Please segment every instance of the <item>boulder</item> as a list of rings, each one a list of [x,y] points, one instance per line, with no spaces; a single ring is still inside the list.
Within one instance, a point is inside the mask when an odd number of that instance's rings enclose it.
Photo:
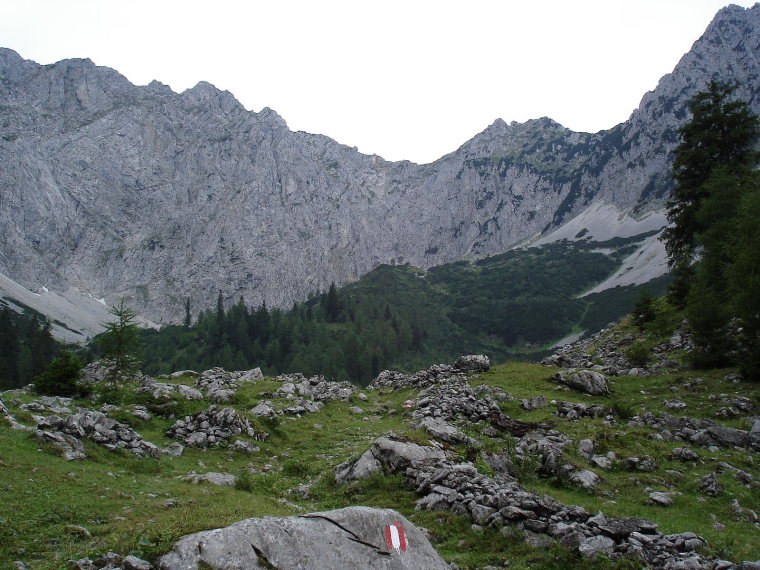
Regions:
[[[424,533],[395,510],[364,507],[349,507],[342,509],[287,518],[271,517],[244,520],[224,528],[201,532],[182,538],[158,563],[159,570],[195,570],[201,565],[212,570],[286,568],[306,570],[369,568],[376,570],[399,570],[411,568],[418,570],[450,570],[449,566],[434,550]]]
[[[233,475],[225,473],[211,472],[207,472],[209,473],[201,474],[192,473],[189,475],[182,478],[194,484],[198,484],[205,482],[212,485],[223,486],[235,486],[236,477]]]
[[[593,557],[599,554],[610,555],[615,551],[615,541],[606,536],[599,535],[587,538],[582,541],[578,549],[581,554],[589,557]]]
[[[177,390],[181,397],[185,398],[184,399],[193,401],[196,400],[200,400],[203,398],[203,394],[198,390],[189,386],[179,384],[177,386]]]
[[[548,402],[545,396],[541,395],[540,396],[536,396],[526,399],[521,400],[521,406],[525,411],[530,411],[543,408],[548,406]]]
[[[445,454],[438,449],[409,442],[399,441],[385,437],[376,440],[367,452],[362,455],[356,462],[349,461],[340,465],[336,468],[336,482],[340,483],[364,478],[376,471],[381,469],[386,473],[395,473],[402,472],[409,467],[418,468],[440,464],[445,461]]]
[[[365,452],[357,461],[348,461],[337,466],[335,471],[337,484],[343,484],[352,481],[365,479],[377,471],[382,471],[382,464],[379,462],[370,449]]]
[[[550,377],[550,380],[567,386],[573,389],[592,395],[605,395],[609,394],[608,378],[600,372],[592,370],[580,369],[582,370],[563,370]]]
[[[466,355],[458,357],[454,364],[455,369],[468,373],[476,373],[485,372],[490,369],[490,360],[488,356],[482,355]]]
[[[53,447],[58,450],[63,458],[69,461],[80,460],[86,459],[85,447],[81,441],[75,437],[66,433],[57,431],[37,430],[35,436],[37,440]]]
[[[578,454],[586,460],[590,460],[594,454],[595,448],[593,441],[590,439],[584,439],[579,442],[578,449]]]
[[[700,491],[708,495],[713,496],[719,496],[722,492],[722,486],[718,480],[717,473],[713,472],[701,478],[698,487]]]
[[[277,412],[275,408],[271,402],[267,400],[262,400],[253,408],[248,412],[257,417],[275,418],[277,416]]]
[[[428,417],[421,421],[419,426],[434,438],[444,442],[457,443],[470,439],[465,434],[453,426],[444,421],[439,418]]]
[[[587,490],[592,491],[601,481],[600,477],[593,471],[584,469],[575,471],[570,474],[569,477],[570,482]]]
[[[669,507],[673,504],[673,500],[670,493],[660,492],[651,492],[648,497],[647,504],[665,507]]]

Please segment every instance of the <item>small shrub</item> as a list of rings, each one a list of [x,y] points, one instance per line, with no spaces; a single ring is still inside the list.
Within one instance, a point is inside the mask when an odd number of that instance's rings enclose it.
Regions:
[[[82,365],[81,360],[75,355],[67,351],[61,351],[57,357],[48,366],[46,370],[34,378],[35,391],[40,394],[50,395],[69,396],[83,393],[86,390],[78,385],[79,375]]]
[[[610,408],[615,415],[621,420],[628,420],[637,414],[635,413],[633,406],[629,403],[621,400],[617,400],[610,403]]]
[[[318,474],[319,472],[314,465],[306,461],[299,459],[290,459],[285,461],[283,465],[282,472],[284,475],[298,477],[305,477]]]
[[[254,488],[254,480],[252,475],[249,471],[245,471],[236,478],[234,485],[235,489],[247,492],[252,492]]]
[[[645,366],[651,359],[650,349],[644,342],[638,341],[635,342],[626,350],[625,355],[626,359],[636,366]]]

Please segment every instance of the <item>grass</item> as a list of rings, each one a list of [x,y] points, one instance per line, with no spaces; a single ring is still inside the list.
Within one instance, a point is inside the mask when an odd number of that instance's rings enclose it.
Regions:
[[[88,556],[93,558],[110,550],[154,560],[184,534],[227,525],[242,519],[270,515],[282,516],[359,504],[393,508],[429,531],[434,546],[445,559],[467,570],[490,565],[499,568],[640,568],[630,561],[581,560],[577,553],[554,544],[538,550],[527,545],[512,529],[473,530],[470,520],[447,512],[415,511],[416,496],[398,476],[377,475],[357,483],[337,487],[333,475],[335,466],[364,452],[377,437],[393,432],[424,444],[428,436],[411,428],[401,404],[416,394],[409,390],[365,390],[368,400],[330,401],[320,412],[299,417],[282,416],[277,422],[251,419],[259,427],[270,433],[258,453],[248,455],[221,448],[189,449],[179,458],[139,459],[127,453],[109,451],[87,442],[87,461],[66,462],[26,433],[0,426],[0,570],[15,568],[13,560],[23,560],[31,570],[51,570],[65,567],[68,560]],[[701,497],[697,482],[723,461],[757,475],[759,456],[730,449],[711,451],[694,447],[699,459],[691,464],[673,461],[669,454],[684,443],[652,440],[655,429],[628,427],[626,417],[611,426],[596,418],[574,422],[553,416],[554,406],[528,412],[521,409],[519,399],[538,395],[577,402],[595,402],[637,414],[643,408],[659,415],[668,411],[661,402],[677,398],[688,405],[679,415],[711,418],[724,405],[723,397],[747,396],[760,405],[760,386],[725,381],[726,370],[672,374],[649,378],[621,377],[614,379],[611,397],[591,397],[559,389],[546,379],[557,370],[533,364],[511,362],[471,379],[471,384],[499,387],[517,399],[502,403],[503,410],[516,419],[551,422],[574,441],[566,450],[565,460],[579,467],[589,467],[576,451],[579,439],[592,438],[601,454],[613,450],[621,460],[631,456],[651,456],[659,467],[652,473],[627,471],[622,460],[609,471],[597,470],[604,481],[593,495],[560,482],[525,473],[522,480],[525,487],[609,516],[638,516],[656,521],[663,532],[693,531],[709,540],[709,553],[737,561],[760,559],[760,531],[750,522],[737,520],[729,503],[735,498],[743,507],[760,511],[757,486],[749,488],[737,482],[729,472],[718,477],[725,490],[721,497]],[[241,387],[232,405],[242,414],[266,398],[282,409],[290,402],[270,396],[279,384],[266,379]],[[116,417],[129,423],[147,439],[163,447],[171,443],[163,433],[175,420],[168,411],[146,423],[121,411]],[[193,485],[181,478],[191,472],[222,471],[238,476],[236,487]],[[486,450],[504,453],[510,444],[506,439],[484,437],[476,425],[465,430],[482,441]],[[678,493],[671,508],[646,505],[647,489]],[[28,422],[32,416],[19,413],[18,404],[33,400],[31,395],[17,394],[3,398],[18,419]],[[124,404],[146,403],[127,388],[110,397]],[[208,407],[209,401],[198,401],[172,408],[183,414]],[[740,420],[720,420],[721,424],[748,429]],[[92,536],[76,532],[69,525],[84,526]],[[488,474],[487,466],[476,456],[477,467]],[[306,496],[296,490],[301,484],[310,487]],[[353,414],[349,408],[359,405],[365,413]],[[725,525],[725,530],[714,530],[715,521]],[[466,456],[467,450],[455,448],[455,452]]]

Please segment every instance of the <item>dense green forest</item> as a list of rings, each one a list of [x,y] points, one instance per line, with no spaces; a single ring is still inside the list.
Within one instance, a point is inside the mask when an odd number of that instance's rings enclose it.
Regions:
[[[32,382],[33,378],[44,370],[54,357],[57,349],[57,344],[51,334],[49,321],[41,314],[27,307],[21,313],[13,309],[0,299],[0,390],[18,387]],[[14,302],[13,306],[20,306],[20,303]]]
[[[641,287],[618,288],[585,297],[577,296],[610,275],[648,233],[636,237],[605,242],[565,242],[517,250],[471,262],[463,261],[436,267],[426,272],[409,266],[380,266],[355,283],[331,290],[287,311],[260,306],[252,309],[241,301],[227,308],[221,291],[215,310],[203,311],[193,323],[188,312],[185,324],[143,331],[143,370],[150,375],[185,369],[203,370],[217,365],[231,370],[261,367],[265,373],[300,372],[365,383],[386,368],[413,370],[438,362],[449,362],[462,353],[484,352],[496,361],[542,357],[553,343],[570,334],[584,330],[597,330],[630,311]],[[667,277],[647,285],[654,294],[666,291]]]

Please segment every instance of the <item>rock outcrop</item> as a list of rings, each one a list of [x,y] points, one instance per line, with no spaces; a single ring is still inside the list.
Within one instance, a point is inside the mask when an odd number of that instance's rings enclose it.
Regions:
[[[397,512],[389,509],[374,509],[366,507],[348,507],[343,509],[284,518],[268,517],[244,520],[225,528],[201,532],[182,538],[158,563],[159,570],[197,570],[200,566],[214,570],[247,569],[293,569],[310,570],[370,568],[380,570],[449,570],[450,566],[439,557],[422,531]]]
[[[336,469],[336,482],[343,483],[365,477],[379,469],[386,473],[400,473],[406,478],[409,486],[421,495],[416,508],[426,510],[447,510],[470,517],[475,525],[499,527],[507,525],[533,533],[545,534],[566,546],[577,548],[582,555],[607,554],[614,559],[623,555],[633,556],[656,568],[692,568],[703,570],[713,568],[713,561],[702,558],[696,550],[707,544],[705,540],[690,532],[665,535],[657,530],[657,523],[639,518],[609,518],[600,513],[594,517],[581,507],[565,505],[546,495],[527,491],[513,479],[507,476],[493,478],[483,475],[471,464],[451,461],[439,450],[431,447],[381,438],[358,461],[344,463]],[[585,470],[573,473],[586,486],[594,487],[598,478],[595,473]]]
[[[143,439],[141,435],[128,426],[110,418],[101,412],[90,410],[82,410],[76,413],[63,418],[56,415],[52,415],[42,418],[38,423],[37,438],[60,448],[67,459],[84,459],[84,447],[73,440],[85,437],[108,449],[124,449],[140,457],[159,457],[160,449],[155,445]]]
[[[165,432],[168,437],[181,440],[187,447],[196,447],[223,446],[228,444],[231,437],[238,435],[243,435],[260,440],[264,439],[269,435],[265,432],[256,432],[248,419],[237,413],[234,408],[217,408],[217,406],[212,406],[207,409],[177,421]]]

